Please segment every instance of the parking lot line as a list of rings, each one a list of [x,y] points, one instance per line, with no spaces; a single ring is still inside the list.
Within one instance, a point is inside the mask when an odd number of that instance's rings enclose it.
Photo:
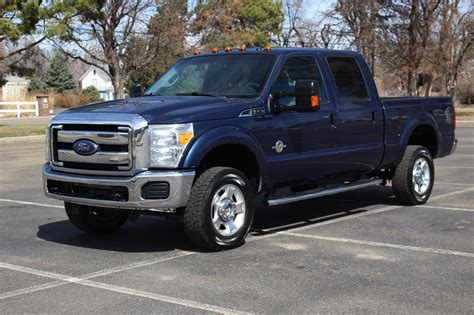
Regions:
[[[18,295],[30,293],[66,284],[73,281],[86,280],[115,273],[126,271],[137,268],[151,265],[194,254],[197,252],[180,251],[166,257],[151,259],[103,270],[75,277],[69,277],[58,279],[59,281],[52,282],[23,289],[8,292],[0,295],[0,300],[4,298],[11,297]],[[34,269],[3,263],[0,262],[0,268],[10,269],[21,272],[30,273],[35,272]],[[37,275],[50,278],[55,278],[59,274],[42,271],[42,274],[37,274]]]
[[[5,199],[0,199],[0,202],[5,202],[21,204],[27,205],[31,205],[43,207],[56,208],[64,209],[64,206],[55,205],[38,203],[33,202],[29,202],[17,200]]]
[[[461,183],[457,183],[445,182],[435,181],[435,185],[438,184],[444,185],[459,186],[464,186],[473,187],[474,183],[472,184]]]
[[[126,271],[155,264],[191,255],[196,254],[196,252],[184,251],[179,251],[172,255],[162,258],[158,258],[146,260],[126,265],[108,269],[103,270],[87,274],[78,277],[85,280],[120,272]]]
[[[393,206],[389,206],[367,211],[341,217],[313,224],[311,224],[300,227],[295,228],[290,230],[295,232],[309,229],[315,227],[322,226],[339,222],[347,220],[361,217],[365,216],[385,212],[405,207],[407,206],[401,205],[395,205]],[[474,187],[470,187],[465,189],[464,189],[443,194],[430,198],[431,201],[449,197],[455,195],[460,194],[474,190]],[[279,226],[274,228],[268,229],[267,228],[266,232],[270,232],[280,230]],[[308,221],[303,222],[299,222],[302,224]]]
[[[196,309],[200,309],[205,311],[218,313],[225,314],[251,314],[249,313],[235,310],[214,305],[207,304],[185,299],[178,298],[144,291],[112,285],[88,280],[84,280],[78,283],[83,285],[129,295],[137,296],[169,303],[188,307]]]
[[[331,237],[316,235],[305,234],[292,232],[277,232],[277,234],[298,237],[315,239],[319,240],[339,242],[356,244],[372,246],[381,247],[392,248],[404,250],[408,250],[421,252],[425,252],[439,254],[460,256],[474,258],[474,253],[464,252],[433,248],[403,245],[386,243],[367,241],[358,240],[343,238]]]
[[[137,296],[183,306],[206,311],[224,314],[247,314],[247,313],[231,309],[209,304],[164,295],[117,286],[80,278],[78,277],[69,277],[69,276],[16,265],[4,263],[0,262],[0,268],[12,270],[35,275],[60,280],[57,281],[37,286],[21,290],[18,290],[1,294],[0,298],[13,297],[12,292],[23,291],[23,294],[46,289],[65,284],[72,283],[101,289],[129,295]],[[35,291],[31,291],[34,287]]]
[[[415,207],[426,208],[437,209],[446,210],[457,211],[461,211],[474,212],[474,209],[465,208],[453,207],[436,206],[424,205],[419,205]]]
[[[67,284],[69,282],[60,281],[62,280],[58,280],[56,281],[55,281],[43,284],[25,288],[7,292],[0,294],[0,300],[17,296],[47,289]]]
[[[468,166],[454,166],[442,165],[438,165],[437,163],[436,168],[440,168],[457,169],[474,169],[474,167]]]

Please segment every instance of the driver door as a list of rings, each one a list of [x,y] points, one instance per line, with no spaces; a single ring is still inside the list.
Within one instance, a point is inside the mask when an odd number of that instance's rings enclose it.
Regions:
[[[296,112],[296,97],[284,97],[272,101],[278,102],[282,109],[280,113],[271,115],[268,125],[268,131],[265,142],[273,145],[265,148],[269,163],[269,173],[273,183],[279,185],[290,185],[295,182],[301,183],[305,180],[316,181],[322,180],[332,177],[336,171],[338,162],[337,135],[336,128],[332,123],[332,119],[336,113],[335,104],[328,99],[326,89],[315,56],[289,56],[282,66],[278,76],[273,85],[272,94],[276,95],[281,92],[294,94],[297,80],[315,80],[319,82],[320,100],[319,111],[305,112]]]

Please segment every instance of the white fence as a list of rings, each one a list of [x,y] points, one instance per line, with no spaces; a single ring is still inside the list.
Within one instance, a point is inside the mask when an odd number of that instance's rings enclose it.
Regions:
[[[33,113],[36,115],[34,116],[39,116],[39,105],[37,101],[29,102],[23,102],[17,101],[15,102],[0,102],[0,113],[16,113],[17,118],[21,118],[21,113]],[[3,105],[4,106],[13,106],[11,105],[16,106],[16,109],[1,109]],[[22,109],[22,106],[30,106],[34,104],[34,108],[24,109]]]

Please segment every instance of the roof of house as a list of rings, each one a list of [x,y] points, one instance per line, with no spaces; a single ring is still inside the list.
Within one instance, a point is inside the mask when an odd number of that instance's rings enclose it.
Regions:
[[[106,78],[110,80],[109,76],[101,69],[91,65],[84,73],[80,78],[79,81],[81,81],[86,77],[89,72],[95,69],[95,70],[99,71],[104,74],[105,74]]]
[[[8,82],[6,83],[11,82],[26,82],[26,84],[30,80],[25,78],[12,75],[7,75],[5,78],[5,80]]]

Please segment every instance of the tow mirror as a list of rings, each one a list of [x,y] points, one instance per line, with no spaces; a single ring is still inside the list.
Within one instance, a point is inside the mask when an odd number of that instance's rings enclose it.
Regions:
[[[142,95],[142,86],[138,83],[134,83],[131,88],[130,98],[131,97],[138,97]]]
[[[298,80],[295,87],[296,107],[296,112],[305,112],[318,111],[320,107],[319,88],[318,82],[315,80]]]

